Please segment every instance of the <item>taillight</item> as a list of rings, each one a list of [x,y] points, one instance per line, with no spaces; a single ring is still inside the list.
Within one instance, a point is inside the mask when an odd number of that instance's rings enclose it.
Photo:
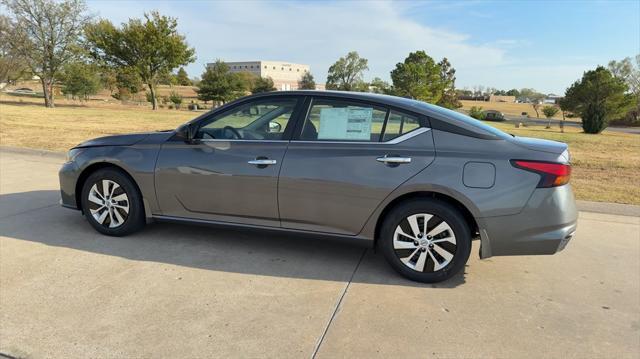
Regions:
[[[511,160],[512,165],[518,168],[539,174],[541,177],[540,181],[537,186],[539,188],[545,188],[559,186],[567,184],[569,182],[571,173],[571,167],[569,164],[565,164],[549,162],[536,161],[520,160]]]

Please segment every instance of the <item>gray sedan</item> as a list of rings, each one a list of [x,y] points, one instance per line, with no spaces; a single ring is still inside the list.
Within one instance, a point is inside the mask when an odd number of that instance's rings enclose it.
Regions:
[[[170,221],[254,228],[370,240],[397,272],[415,281],[434,282],[445,280],[461,270],[469,258],[472,240],[481,240],[480,258],[493,256],[551,254],[563,249],[576,230],[577,212],[569,181],[571,170],[567,144],[537,139],[514,137],[457,112],[413,100],[374,94],[341,92],[291,91],[254,95],[226,104],[171,131],[111,136],[88,141],[71,149],[60,173],[62,205],[82,211],[91,225],[102,234],[117,236],[130,234],[152,221]]]

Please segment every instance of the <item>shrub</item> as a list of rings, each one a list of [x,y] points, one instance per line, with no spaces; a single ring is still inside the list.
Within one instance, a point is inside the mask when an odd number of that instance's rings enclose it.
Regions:
[[[169,101],[170,101],[174,104],[176,109],[179,109],[183,101],[183,96],[182,96],[175,91],[171,91],[170,95],[169,96]]]
[[[469,116],[476,119],[481,120],[483,120],[484,119],[486,115],[484,111],[482,111],[482,107],[478,107],[474,106],[469,110]]]
[[[583,113],[582,118],[582,124],[583,130],[587,133],[593,134],[597,134],[603,131],[607,127],[608,123],[605,114],[605,108],[601,104],[593,103],[589,103]]]

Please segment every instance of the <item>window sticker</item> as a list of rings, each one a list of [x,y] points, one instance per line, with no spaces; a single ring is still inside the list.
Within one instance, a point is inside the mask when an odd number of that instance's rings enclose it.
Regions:
[[[371,137],[371,126],[372,122],[373,108],[349,107],[341,108],[322,108],[320,111],[320,122],[318,134],[318,139],[331,140],[364,140],[369,141]]]

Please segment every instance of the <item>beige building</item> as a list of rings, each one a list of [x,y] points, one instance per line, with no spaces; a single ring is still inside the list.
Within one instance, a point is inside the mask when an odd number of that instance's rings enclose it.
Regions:
[[[281,91],[298,89],[298,83],[305,72],[310,71],[310,65],[299,64],[277,61],[243,61],[239,62],[225,62],[229,67],[231,72],[237,73],[240,72],[248,72],[257,76],[264,78],[270,77],[273,81],[276,89]],[[324,89],[324,84],[316,84],[316,89]]]

